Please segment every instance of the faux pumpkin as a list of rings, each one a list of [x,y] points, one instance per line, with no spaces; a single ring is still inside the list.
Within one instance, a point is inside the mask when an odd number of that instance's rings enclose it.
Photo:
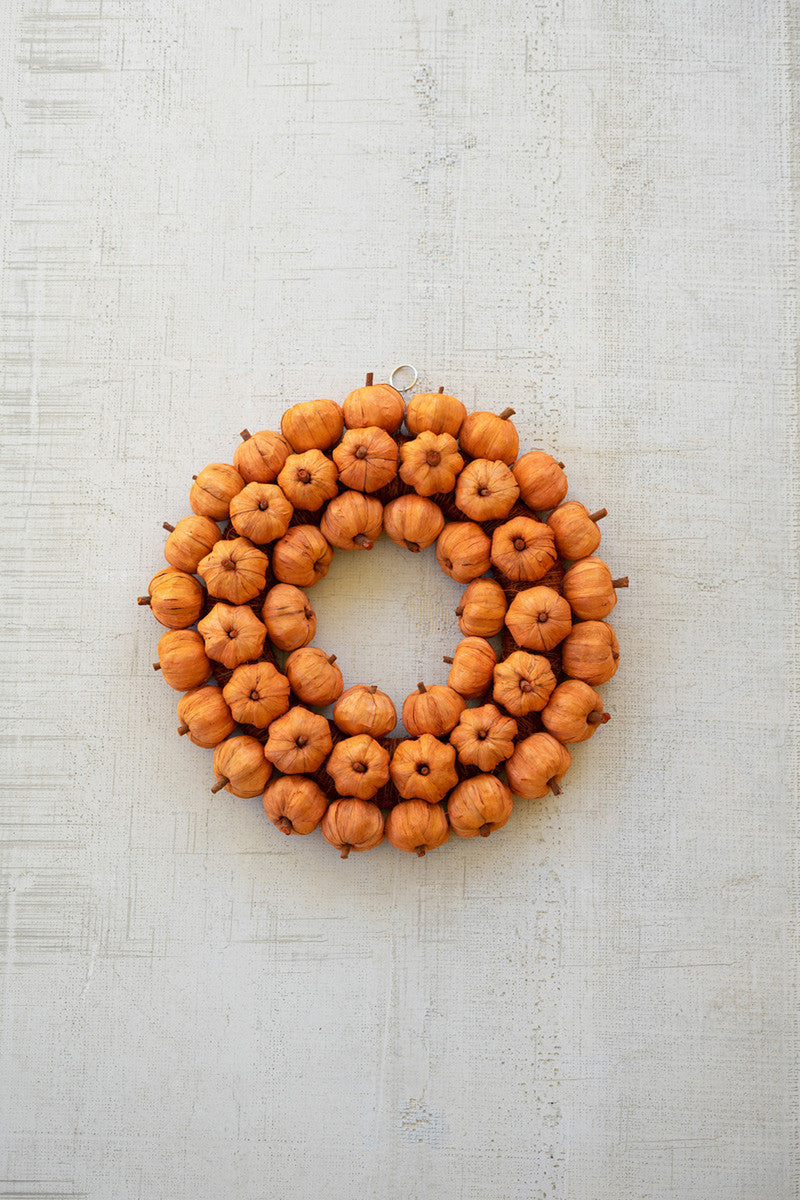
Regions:
[[[539,585],[520,592],[513,598],[505,617],[505,623],[516,644],[521,647],[543,653],[552,649],[568,635],[572,628],[572,615],[569,603],[552,588]]]
[[[328,842],[340,851],[341,858],[347,858],[351,852],[365,851],[376,846],[384,839],[384,820],[380,809],[372,802],[354,798],[345,798],[332,801],[323,817],[320,828],[323,835]]]
[[[326,765],[326,771],[334,781],[334,785],[339,795],[367,800],[371,798],[389,781],[389,752],[368,734],[358,734],[340,741],[334,746]]]
[[[390,501],[383,510],[383,528],[391,540],[415,553],[435,542],[444,527],[445,519],[439,507],[430,500],[415,494],[407,494]]]
[[[462,423],[459,433],[459,443],[464,451],[472,458],[482,458],[501,461],[509,465],[516,460],[519,448],[519,437],[515,427],[509,418],[514,415],[514,408],[506,408],[499,415],[483,411],[468,414]]]
[[[561,647],[563,669],[565,674],[594,686],[607,682],[617,672],[619,659],[619,644],[611,626],[601,621],[586,621],[575,625]]]
[[[563,743],[573,743],[585,741],[592,737],[599,727],[610,719],[610,714],[605,712],[602,697],[587,684],[581,680],[568,679],[556,687],[541,715],[546,730]]]
[[[185,629],[196,622],[202,610],[205,597],[204,589],[192,575],[172,568],[164,568],[156,574],[150,582],[147,595],[138,598],[138,604],[149,606],[154,616],[159,623],[171,629]]]
[[[537,732],[517,743],[513,754],[506,763],[506,774],[513,794],[524,799],[543,798],[549,791],[557,795],[561,793],[560,782],[571,763],[571,754],[557,739],[547,732]]]
[[[333,457],[339,472],[341,483],[347,488],[364,492],[375,492],[396,477],[399,452],[397,444],[387,432],[378,426],[361,428],[348,429],[333,451]]]
[[[320,531],[314,525],[298,525],[289,528],[286,534],[274,544],[272,555],[272,569],[275,576],[280,582],[291,584],[301,588],[313,586],[327,574],[334,552]]]
[[[338,474],[335,464],[318,449],[311,449],[300,453],[292,454],[287,459],[278,477],[278,485],[287,499],[295,508],[306,511],[316,511],[338,494]]]
[[[450,745],[455,748],[459,761],[466,766],[474,766],[483,772],[491,772],[502,762],[509,758],[514,749],[514,742],[518,733],[518,726],[513,718],[503,713],[493,704],[488,703],[478,707],[468,708],[462,713],[456,726],[450,734]]]
[[[436,543],[436,557],[443,571],[459,582],[466,583],[484,574],[490,568],[490,556],[491,542],[480,526],[472,522],[453,522],[446,524]]]
[[[448,433],[436,434],[425,431],[412,440],[404,443],[400,448],[401,465],[399,472],[401,479],[423,497],[452,491],[456,484],[456,479],[465,464],[455,439]]]
[[[269,562],[266,554],[251,543],[247,538],[238,537],[231,540],[220,540],[199,564],[198,572],[204,579],[210,595],[239,605],[255,598],[264,588]]]
[[[564,464],[556,461],[550,454],[540,450],[534,450],[520,457],[513,467],[513,472],[520,489],[521,497],[527,506],[536,511],[545,511],[557,507],[564,499],[568,490],[568,483],[563,468]]]
[[[437,848],[446,842],[451,834],[446,815],[439,804],[431,804],[419,799],[402,800],[392,808],[387,815],[385,825],[385,832],[387,840],[398,849],[423,857],[429,850]]]
[[[506,596],[500,585],[495,580],[478,578],[472,581],[465,590],[455,611],[461,631],[467,636],[476,636],[486,638],[494,636],[502,630],[507,606]]]
[[[417,798],[430,803],[438,803],[457,782],[458,778],[455,765],[456,753],[454,747],[425,732],[416,739],[409,739],[399,742],[392,756],[390,768],[392,781],[400,795],[406,799]]]
[[[513,507],[519,495],[519,488],[509,467],[503,461],[479,458],[470,462],[458,476],[455,499],[457,507],[471,520],[481,522],[505,518]]]
[[[461,782],[451,793],[447,805],[447,815],[451,829],[459,836],[466,838],[479,836],[486,837],[507,823],[513,808],[513,797],[511,791],[501,780],[490,774],[481,774]]]
[[[225,603],[217,603],[206,616],[198,622],[197,628],[203,639],[207,655],[227,668],[232,669],[245,662],[258,659],[262,653],[267,632],[266,628],[247,605],[232,606]]]
[[[294,774],[280,777],[270,784],[263,795],[263,806],[266,814],[275,826],[287,835],[307,835],[316,829],[326,812],[328,805],[327,797],[315,782],[306,776]]]
[[[324,707],[334,702],[343,692],[343,680],[341,672],[335,661],[337,656],[325,654],[323,650],[311,646],[295,650],[287,658],[284,669],[292,689],[299,699],[304,703],[319,707]]]
[[[321,766],[332,750],[332,739],[329,725],[324,717],[300,706],[295,706],[283,715],[272,721],[269,726],[269,734],[264,751],[266,757],[284,774],[313,772]]]
[[[258,662],[237,666],[223,689],[223,695],[236,721],[242,724],[264,729],[289,709],[289,682],[270,662]]]
[[[348,428],[380,427],[390,433],[395,432],[403,422],[405,406],[402,394],[388,383],[373,384],[373,374],[369,373],[365,385],[350,392],[343,404],[344,421]]]
[[[231,522],[237,533],[255,543],[263,545],[283,536],[288,528],[294,509],[278,485],[252,481],[232,499],[230,507]]]
[[[262,618],[272,643],[280,650],[291,651],[308,644],[313,638],[316,632],[316,618],[307,596],[301,589],[289,584],[280,583],[274,586],[267,591],[262,607]]]
[[[612,579],[611,573],[604,560],[590,555],[573,564],[564,576],[563,583],[564,594],[576,616],[585,620],[599,620],[610,614],[617,601],[616,588],[628,588],[628,577]]]
[[[175,527],[165,522],[163,526],[168,532],[164,550],[166,560],[173,568],[191,574],[196,572],[199,563],[223,536],[217,523],[206,516],[193,515],[180,519]]]
[[[494,668],[493,698],[513,716],[522,717],[529,713],[541,711],[545,706],[556,685],[556,681],[547,658],[522,651],[515,651]]]
[[[448,680],[448,686],[467,699],[483,695],[491,687],[494,668],[497,663],[497,656],[492,645],[483,637],[468,637],[461,640],[456,648],[452,657],[444,656],[444,662],[451,664]]]
[[[213,771],[217,781],[211,789],[212,793],[216,793],[223,789],[240,798],[251,798],[262,794],[272,772],[272,766],[265,758],[262,744],[254,737],[247,735],[242,735],[228,738],[214,746]]]
[[[605,508],[592,513],[581,503],[573,500],[564,502],[551,511],[546,522],[553,532],[557,550],[560,557],[569,561],[579,560],[594,553],[601,541],[601,532],[596,523],[608,514]]]
[[[296,453],[302,453],[311,449],[325,450],[329,448],[339,441],[344,427],[344,419],[342,410],[338,404],[328,399],[319,399],[297,403],[284,412],[281,422],[281,432]]]
[[[233,465],[245,482],[273,483],[277,478],[286,459],[293,450],[282,434],[265,430],[252,434],[246,429],[239,434],[243,440],[236,448]]]
[[[207,466],[195,477],[190,493],[190,506],[195,514],[207,517],[215,521],[222,521],[228,519],[230,503],[234,496],[244,488],[245,481],[234,466],[224,463],[212,463]]]
[[[447,433],[454,437],[458,436],[460,429],[467,414],[466,409],[462,402],[441,390],[437,393],[420,393],[413,397],[407,407],[405,422],[409,431],[415,435],[427,431],[436,434]]]
[[[193,743],[204,748],[212,748],[231,734],[235,727],[235,722],[221,690],[217,687],[205,685],[186,692],[178,703],[177,709],[179,720],[178,733],[182,736],[187,734]]]
[[[337,701],[333,709],[333,718],[339,729],[348,734],[368,734],[375,738],[383,737],[391,733],[397,722],[397,714],[391,698],[374,685],[359,685],[347,689]]]
[[[380,536],[383,522],[383,506],[376,498],[355,490],[348,490],[333,498],[328,505],[320,523],[320,530],[330,544],[338,549],[348,550],[371,549]]]
[[[515,517],[496,529],[491,539],[491,563],[499,572],[512,581],[535,581],[543,577],[553,566],[557,559],[553,533],[546,524],[527,517]]]
[[[450,687],[437,685],[428,688],[420,681],[417,691],[410,694],[403,703],[402,720],[407,731],[413,736],[429,733],[438,736],[448,733],[456,724],[465,706],[465,699]]]
[[[205,683],[211,674],[211,664],[205,650],[204,640],[197,631],[189,629],[169,630],[162,635],[158,643],[158,662],[153,663],[153,668],[162,672],[162,676],[170,687],[179,691],[186,691]]]

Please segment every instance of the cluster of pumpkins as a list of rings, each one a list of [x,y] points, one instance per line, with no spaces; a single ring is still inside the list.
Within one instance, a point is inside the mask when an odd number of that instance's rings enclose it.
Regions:
[[[195,476],[189,498],[192,514],[166,527],[165,568],[153,576],[143,603],[165,628],[154,666],[180,696],[178,732],[213,752],[214,788],[243,798],[259,796],[271,821],[286,834],[307,834],[318,828],[343,857],[387,841],[420,857],[451,836],[487,836],[507,823],[515,798],[532,799],[556,792],[572,760],[566,744],[585,741],[610,717],[596,688],[616,674],[619,656],[618,640],[606,619],[628,579],[615,579],[597,554],[603,510],[591,513],[578,501],[568,499],[564,465],[540,449],[521,455],[512,411],[468,413],[461,401],[443,392],[418,394],[406,404],[400,391],[371,377],[340,404],[326,398],[295,404],[282,415],[280,431],[243,432],[231,463],[212,463]],[[462,637],[450,657],[447,684],[420,685],[401,706],[407,738],[390,738],[398,718],[393,701],[374,684],[346,687],[335,657],[312,645],[317,622],[306,591],[325,577],[335,550],[368,551],[382,533],[413,554],[433,545],[441,569],[466,587],[456,612]]]

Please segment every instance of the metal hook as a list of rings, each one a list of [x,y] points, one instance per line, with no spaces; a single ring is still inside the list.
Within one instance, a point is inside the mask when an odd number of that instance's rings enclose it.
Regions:
[[[412,388],[417,381],[418,375],[416,368],[409,364],[402,364],[394,369],[389,376],[389,381],[390,385],[400,392],[404,392]],[[403,371],[409,371],[413,372],[413,378],[403,387],[399,387],[394,381],[396,375]]]

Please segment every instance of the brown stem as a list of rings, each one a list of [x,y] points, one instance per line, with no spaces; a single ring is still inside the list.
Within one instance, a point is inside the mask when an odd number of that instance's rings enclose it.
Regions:
[[[374,376],[372,372],[366,373],[366,381],[365,386],[373,386],[373,380]]]
[[[417,686],[418,686],[418,690],[420,694],[424,694],[428,691],[423,682],[419,682]]]
[[[198,477],[196,474],[192,476],[192,479],[196,481]]]
[[[593,710],[588,715],[586,719],[587,723],[591,725],[598,725],[606,722],[610,719],[610,715],[599,710]]]
[[[589,515],[589,519],[596,522],[607,516],[607,509],[603,508]]]
[[[189,727],[184,721],[178,728],[178,733],[181,737],[189,732]]]
[[[488,837],[492,831],[491,825],[488,823],[484,823],[479,829],[480,836],[484,837]]]
[[[161,670],[161,666],[160,662],[154,662],[152,665],[154,670]]]
[[[357,459],[362,460],[366,458],[368,454],[367,447],[362,445],[357,448],[355,452],[355,456]]]
[[[552,777],[547,783],[548,787],[554,795],[558,795],[562,794],[562,790],[559,785],[555,777]]]
[[[340,857],[345,860],[349,855],[352,848],[351,844],[344,844],[341,849]]]
[[[363,548],[368,550],[373,548],[373,542],[368,539],[365,534],[361,533],[354,536],[353,541]]]
[[[377,685],[370,685],[368,689],[370,693],[374,695],[377,691],[378,690]]]
[[[405,544],[408,550],[412,552],[416,553],[420,552],[420,547],[418,543],[406,540]]]
[[[563,470],[565,468],[565,464],[564,463],[559,461],[557,464],[558,467]]]
[[[175,528],[174,526],[164,521],[162,527],[169,532],[174,532]]]
[[[240,432],[240,436],[243,441],[249,440],[252,436],[248,429],[245,429]]]
[[[443,656],[443,662],[449,664],[453,664],[454,660],[452,657],[448,656]]]
[[[615,589],[620,588],[627,588],[629,585],[629,580],[627,576],[612,580],[612,585]]]
[[[293,831],[293,826],[290,820],[283,814],[275,823],[277,828],[289,836]]]
[[[327,661],[331,664],[335,663],[337,657],[334,653],[334,655],[327,656]]]
[[[439,394],[443,394],[444,392],[444,387],[443,385],[439,387],[438,392]]]
[[[311,479],[311,474],[306,468],[302,468],[297,471],[297,476],[299,480],[303,483],[308,483]]]
[[[227,785],[230,782],[228,778],[223,776],[211,789],[212,794],[215,794],[224,789]]]
[[[151,598],[148,594],[147,596],[141,596],[137,598],[137,604],[141,606],[149,606],[151,603]]]
[[[504,420],[509,418],[515,414],[515,410],[509,406],[499,414],[500,418]]]
[[[464,610],[463,606],[459,605],[456,609],[454,614],[458,617],[459,617],[463,614]]]
[[[418,857],[423,857],[426,853],[426,846],[419,846],[415,848],[415,852]]]

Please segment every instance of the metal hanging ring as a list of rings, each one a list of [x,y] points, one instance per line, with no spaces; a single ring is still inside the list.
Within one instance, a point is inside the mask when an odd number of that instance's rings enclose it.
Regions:
[[[389,376],[389,381],[390,385],[400,392],[404,392],[412,388],[417,381],[418,375],[416,368],[409,364],[402,364],[394,369]],[[401,371],[409,371],[413,372],[413,378],[404,386],[399,386],[395,381],[395,376]]]

